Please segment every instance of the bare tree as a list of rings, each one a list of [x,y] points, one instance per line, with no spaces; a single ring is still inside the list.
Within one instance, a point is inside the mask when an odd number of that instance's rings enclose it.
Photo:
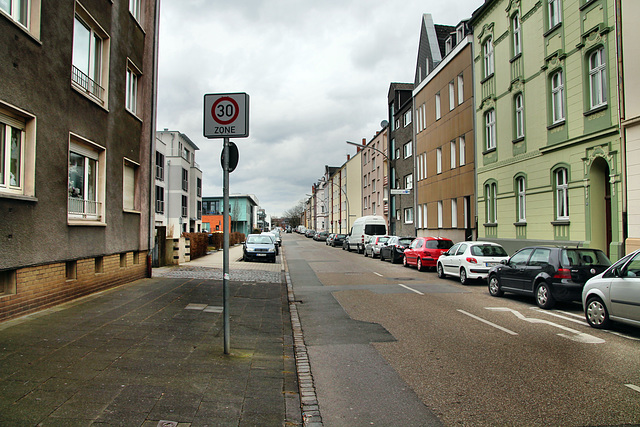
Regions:
[[[300,223],[301,216],[305,210],[305,201],[306,200],[302,199],[293,207],[289,209],[283,213],[283,218],[288,220],[290,227],[297,227]]]

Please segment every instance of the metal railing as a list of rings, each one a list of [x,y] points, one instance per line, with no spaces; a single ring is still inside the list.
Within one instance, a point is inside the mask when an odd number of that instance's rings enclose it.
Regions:
[[[68,197],[68,212],[69,216],[76,218],[101,220],[102,203],[97,201],[87,200],[81,199],[74,197]]]
[[[72,81],[76,84],[81,87],[95,97],[102,101],[103,97],[104,89],[87,75],[80,70],[76,67],[72,65]]]

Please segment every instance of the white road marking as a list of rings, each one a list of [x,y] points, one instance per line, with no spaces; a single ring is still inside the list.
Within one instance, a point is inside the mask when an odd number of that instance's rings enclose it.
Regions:
[[[493,323],[474,315],[463,310],[458,309],[457,311],[477,320],[493,327],[498,329],[511,335],[518,335],[517,333],[505,328]]]
[[[400,286],[411,291],[416,293],[420,295],[424,295],[425,294],[421,292],[411,288],[402,284],[398,284],[398,286]]]
[[[374,274],[380,277],[385,277],[381,274],[376,272],[373,272]]]
[[[640,392],[640,387],[637,386],[633,384],[625,384],[625,386],[637,392]]]
[[[588,326],[588,324],[584,318],[581,318],[584,320],[579,320],[570,318],[556,313],[552,311],[540,309],[539,307],[532,307],[531,309],[539,313],[543,313],[552,316],[556,317],[572,322],[579,324]],[[559,312],[562,313],[572,315],[572,313]]]
[[[531,307],[531,309],[536,311],[540,313],[543,313],[561,318],[565,320],[577,323],[587,327],[591,330],[591,328],[586,320],[584,320],[584,316],[573,313],[557,310],[551,311],[543,310],[538,307]],[[611,334],[634,341],[640,341],[640,339],[630,336],[614,331],[605,329],[600,331]],[[576,320],[559,315],[553,313],[555,312],[560,313],[582,319],[581,321]]]
[[[563,330],[569,332],[574,335],[569,335],[560,333],[559,336],[578,342],[585,343],[603,343],[606,341],[585,333],[551,322],[547,320],[535,318],[529,318],[517,311],[509,308],[501,307],[485,307],[489,310],[496,311],[510,312],[520,319],[533,324],[546,324]]]

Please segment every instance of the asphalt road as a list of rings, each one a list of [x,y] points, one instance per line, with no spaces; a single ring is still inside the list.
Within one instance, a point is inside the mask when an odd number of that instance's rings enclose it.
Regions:
[[[640,328],[617,326],[611,332],[591,329],[583,318],[580,303],[563,304],[550,311],[539,310],[531,299],[507,295],[502,298],[491,297],[482,281],[465,287],[454,279],[439,279],[435,272],[422,272],[329,247],[296,234],[286,234],[283,244],[308,350],[322,418],[326,426],[359,425],[608,425],[640,424]]]

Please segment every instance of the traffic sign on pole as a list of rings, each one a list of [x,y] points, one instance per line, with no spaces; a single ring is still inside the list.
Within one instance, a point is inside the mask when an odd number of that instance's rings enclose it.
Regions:
[[[222,94],[205,94],[204,99],[204,120],[203,133],[205,137],[210,138],[241,137],[247,137],[249,134],[249,95],[245,93],[226,93]]]

